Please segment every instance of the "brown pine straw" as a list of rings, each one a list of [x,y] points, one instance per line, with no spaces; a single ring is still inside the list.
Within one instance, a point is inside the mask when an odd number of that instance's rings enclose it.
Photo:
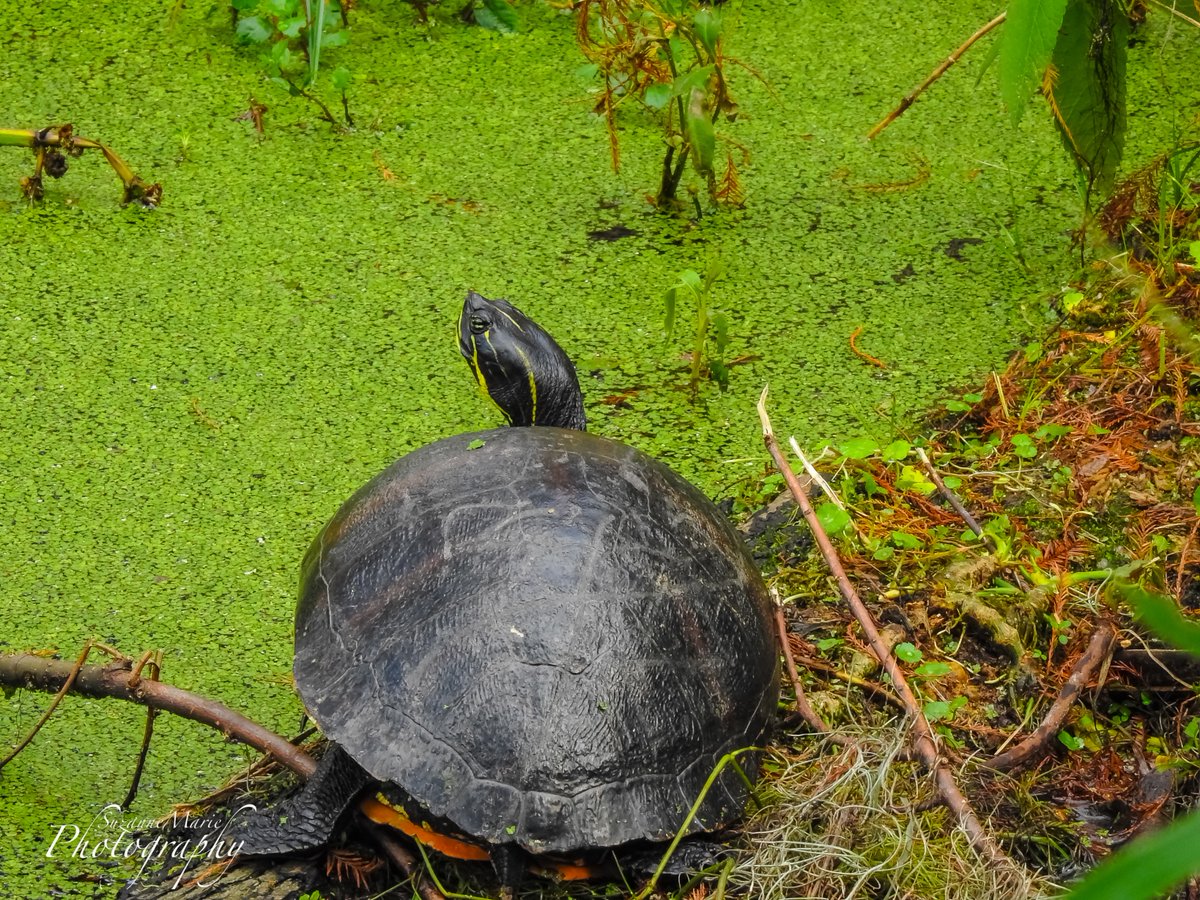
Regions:
[[[902,670],[882,640],[872,615],[856,592],[814,510],[775,437],[766,408],[768,391],[765,386],[757,406],[765,444],[808,524],[843,597],[859,624],[874,655],[890,678],[913,724],[915,752],[932,775],[941,799],[953,814],[975,849],[991,863],[1011,868],[1017,868],[985,829],[959,788],[941,755],[937,740]]]

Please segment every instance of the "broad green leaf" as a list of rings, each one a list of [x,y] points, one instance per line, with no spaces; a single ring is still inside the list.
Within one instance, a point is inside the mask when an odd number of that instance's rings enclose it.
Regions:
[[[691,289],[694,294],[699,295],[702,289],[703,284],[701,276],[695,270],[685,269],[680,274],[679,279],[681,284]]]
[[[277,28],[280,33],[289,38],[294,38],[298,36],[301,30],[305,25],[305,19],[302,17],[294,17],[281,20],[277,23]]]
[[[322,43],[323,49],[332,49],[343,46],[349,42],[349,32],[341,30],[337,31],[330,31],[325,33]]]
[[[845,510],[830,502],[823,502],[817,506],[815,512],[820,523],[827,534],[834,535],[840,533],[850,525],[850,516]]]
[[[485,0],[482,8],[476,9],[474,15],[476,23],[485,28],[502,33],[511,33],[517,30],[519,23],[518,17],[515,10],[507,0]]]
[[[254,10],[258,5],[259,0],[230,0],[230,6],[239,13],[244,13]]]
[[[1035,440],[1055,440],[1071,433],[1072,429],[1070,426],[1061,425],[1053,423],[1048,423],[1040,426],[1034,431],[1033,436]]]
[[[704,92],[698,89],[693,89],[687,106],[686,117],[687,130],[691,148],[693,163],[700,174],[712,176],[713,172],[713,164],[715,153],[715,131],[704,105]]]
[[[710,65],[690,70],[676,77],[672,84],[672,96],[681,96],[688,99],[694,90],[699,90],[703,93],[714,70],[714,66]]]
[[[665,304],[665,317],[664,326],[669,339],[673,333],[678,291],[678,285],[669,289],[664,296]]]
[[[1200,241],[1194,241],[1189,244],[1189,252],[1193,260],[1200,263]]]
[[[715,10],[705,7],[697,11],[693,19],[693,26],[696,34],[711,56],[715,56],[717,42],[720,37],[722,24],[720,14]]]
[[[847,441],[837,447],[844,457],[851,459],[861,460],[869,457],[879,450],[877,442],[868,438],[854,438]]]
[[[485,446],[485,441],[477,438],[469,442],[467,446],[467,450],[474,450],[479,449]]]
[[[892,531],[889,536],[889,541],[895,546],[902,549],[919,549],[922,545],[922,541],[914,535],[901,531]]]
[[[1090,872],[1067,896],[1067,900],[1141,900],[1159,895],[1191,875],[1200,872],[1200,812],[1193,811],[1160,830],[1137,838]]]
[[[349,89],[352,83],[352,76],[349,69],[344,66],[339,66],[332,72],[330,77],[333,88],[342,93],[346,93]]]
[[[729,343],[729,329],[730,321],[728,316],[722,312],[717,312],[712,315],[711,323],[713,330],[713,338],[717,354],[722,353]]]
[[[1029,435],[1023,433],[1019,433],[1011,436],[1011,443],[1013,448],[1013,452],[1019,457],[1029,459],[1036,457],[1037,453],[1037,448],[1033,438]]]
[[[1014,126],[1018,123],[1028,103],[1029,98],[1039,87],[1055,46],[1066,8],[1067,0],[1010,0],[998,47],[998,76],[1001,95],[1008,109]]]
[[[910,642],[902,642],[895,645],[893,652],[896,657],[904,662],[912,664],[920,661],[923,657],[922,651]]]
[[[907,442],[903,440],[896,440],[884,447],[882,451],[882,459],[887,463],[900,461],[908,456],[911,450],[911,445]]]
[[[575,77],[582,81],[587,82],[594,80],[599,73],[600,69],[599,65],[594,63],[587,63],[577,68],[574,73]]]
[[[661,109],[665,107],[672,97],[672,90],[671,85],[661,83],[657,83],[649,86],[645,91],[643,95],[643,100],[646,105],[654,109]]]
[[[936,491],[936,486],[927,477],[924,473],[912,466],[906,465],[901,468],[900,473],[896,480],[896,488],[903,490],[912,490],[923,495],[928,495]]]
[[[268,23],[258,16],[242,18],[237,24],[236,35],[241,40],[254,43],[262,43],[269,39],[273,32]]]
[[[931,678],[940,677],[949,674],[952,670],[951,666],[947,663],[943,661],[930,661],[923,664],[914,670],[914,674],[922,677]]]
[[[1126,64],[1129,21],[1121,0],[1068,0],[1058,40],[1052,56],[1052,70],[1047,79],[1047,96],[1062,140],[1086,179],[1089,191],[1106,191],[1112,185],[1122,153],[1126,128]]]
[[[1192,497],[1193,509],[1200,515],[1200,484],[1194,491]]]
[[[1084,749],[1085,745],[1085,741],[1065,730],[1061,730],[1058,734],[1058,741],[1070,750],[1077,751]]]
[[[1200,623],[1185,618],[1179,611],[1177,604],[1167,596],[1146,590],[1134,583],[1117,584],[1114,589],[1124,601],[1134,608],[1136,618],[1161,638],[1176,647],[1200,658]]]

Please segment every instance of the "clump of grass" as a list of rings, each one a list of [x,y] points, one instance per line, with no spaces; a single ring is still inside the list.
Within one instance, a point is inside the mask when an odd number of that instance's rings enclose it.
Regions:
[[[828,750],[820,740],[787,752],[778,751],[766,762],[770,776],[762,782],[765,804],[743,826],[752,849],[736,866],[729,880],[737,895],[773,900],[804,898],[838,900],[860,897],[970,897],[974,900],[1008,900],[1049,895],[1054,885],[1011,867],[998,868],[977,854],[942,810],[922,811],[917,806],[923,798],[916,764],[901,761],[905,735],[902,728],[884,727],[855,735],[849,744]]]

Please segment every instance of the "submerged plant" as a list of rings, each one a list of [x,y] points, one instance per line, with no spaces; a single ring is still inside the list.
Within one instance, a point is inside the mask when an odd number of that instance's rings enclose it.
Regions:
[[[693,399],[697,393],[702,372],[706,369],[710,378],[724,390],[728,384],[729,371],[723,357],[729,341],[729,319],[724,313],[713,311],[711,307],[711,288],[724,272],[724,266],[717,256],[709,262],[704,274],[688,269],[680,273],[678,282],[667,291],[664,298],[666,309],[665,324],[669,339],[673,331],[680,297],[691,297],[696,305],[689,385]]]
[[[613,170],[619,169],[620,149],[616,121],[616,107],[631,98],[663,116],[665,150],[656,202],[660,208],[673,205],[688,164],[705,183],[711,200],[739,205],[745,199],[732,149],[726,151],[723,172],[717,175],[717,124],[722,116],[728,121],[736,119],[737,107],[727,87],[726,64],[739,62],[723,53],[724,20],[720,11],[690,0],[581,0],[577,5],[577,41],[588,62],[583,74],[599,79],[595,112],[606,120]],[[723,136],[724,142],[739,150],[744,161],[745,149]],[[693,190],[693,200],[699,213],[699,203]]]
[[[342,46],[348,41],[348,31],[334,29],[329,0],[232,0],[237,34],[241,40],[265,48],[261,60],[270,82],[318,107],[322,119],[337,127],[353,127],[348,95],[353,76],[345,66],[338,66],[329,76],[330,85],[340,96],[345,120],[341,123],[315,89],[323,51]]]
[[[33,201],[41,200],[44,194],[43,174],[58,179],[68,171],[68,157],[78,158],[88,149],[99,150],[122,181],[123,189],[122,205],[132,202],[147,208],[155,208],[161,200],[162,188],[158,183],[148,184],[135,174],[122,158],[104,144],[75,134],[71,123],[37,130],[13,129],[0,129],[0,146],[18,146],[32,149],[35,159],[34,174],[22,178],[20,184],[25,197]]]

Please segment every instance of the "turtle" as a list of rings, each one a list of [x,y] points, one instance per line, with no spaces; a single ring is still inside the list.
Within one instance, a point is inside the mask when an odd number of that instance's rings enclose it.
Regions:
[[[304,558],[295,621],[294,679],[305,708],[333,746],[301,794],[242,829],[242,853],[278,853],[315,848],[328,840],[343,812],[356,803],[369,818],[392,824],[447,855],[492,861],[502,883],[512,885],[530,864],[566,877],[589,876],[595,869],[575,867],[607,852],[725,827],[742,814],[779,702],[779,667],[768,590],[736,530],[707,497],[670,468],[636,448],[589,433],[577,374],[568,356],[545,330],[511,303],[469,292],[459,320],[459,346],[478,383],[505,415],[507,426],[442,438],[405,455],[355,493],[317,534]],[[721,764],[734,754],[740,766]]]

